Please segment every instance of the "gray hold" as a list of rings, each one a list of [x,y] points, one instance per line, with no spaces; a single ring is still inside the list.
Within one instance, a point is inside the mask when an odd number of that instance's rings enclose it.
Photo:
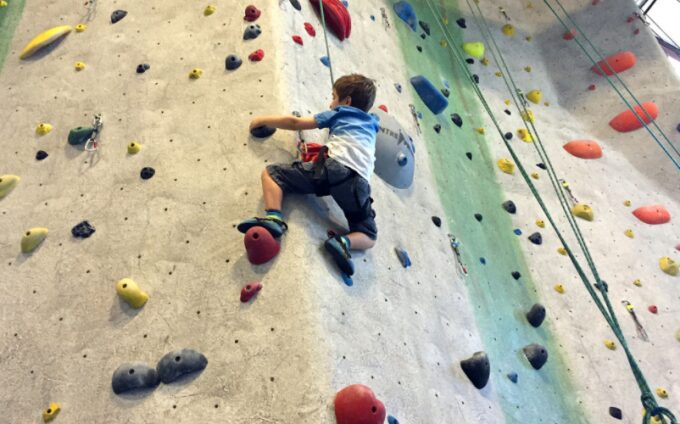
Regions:
[[[163,356],[157,365],[157,371],[161,381],[165,384],[171,383],[186,374],[201,371],[206,368],[208,361],[206,357],[201,353],[191,349],[183,349],[176,351],[170,352]]]
[[[133,363],[125,363],[115,370],[112,377],[112,388],[115,394],[119,394],[137,389],[154,388],[159,384],[159,376],[155,369],[150,367],[144,363],[138,362]]]
[[[251,24],[249,25],[248,25],[244,33],[243,38],[244,40],[248,40],[257,38],[261,33],[261,29],[259,25],[257,24]]]
[[[548,353],[547,349],[543,346],[539,344],[534,343],[524,347],[523,351],[528,360],[534,369],[539,370],[547,361],[548,357]]]
[[[488,382],[490,375],[490,364],[486,353],[481,351],[473,354],[473,356],[460,362],[461,367],[466,375],[477,389],[481,389],[485,387]]]
[[[533,327],[537,328],[541,325],[545,318],[546,314],[546,310],[544,306],[539,303],[535,303],[532,307],[526,314],[526,317],[528,321]]]

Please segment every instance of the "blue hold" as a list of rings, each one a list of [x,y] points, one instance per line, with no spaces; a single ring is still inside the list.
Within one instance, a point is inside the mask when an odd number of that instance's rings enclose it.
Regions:
[[[330,67],[330,58],[329,60],[328,56],[324,56],[320,58],[321,63],[323,63],[326,67]]]
[[[388,417],[388,424],[399,424],[399,421],[394,417],[390,415]]]
[[[342,4],[346,7],[344,8],[348,8],[349,6],[349,2],[346,0],[342,0]]]
[[[486,259],[484,257],[480,257],[480,263],[483,265],[487,264],[486,263]]]
[[[438,88],[437,88],[425,77],[421,75],[411,78],[411,83],[425,105],[436,115],[442,112],[448,105],[448,101]]]
[[[370,19],[375,22],[376,19],[374,15],[370,15]]]
[[[401,263],[404,268],[407,268],[412,265],[411,262],[410,258],[406,250],[398,248],[395,248],[395,251]]]
[[[516,229],[512,232],[515,232],[513,233],[519,236],[522,234],[522,231],[519,229]]]
[[[402,88],[401,84],[397,83],[394,84],[396,90],[400,93],[402,92]]]
[[[417,23],[418,21],[415,10],[414,10],[412,5],[406,1],[400,1],[395,3],[393,7],[395,12],[399,18],[406,22],[413,31],[417,31]]]
[[[515,372],[511,372],[507,374],[508,379],[514,383],[517,383],[518,379],[518,374]]]

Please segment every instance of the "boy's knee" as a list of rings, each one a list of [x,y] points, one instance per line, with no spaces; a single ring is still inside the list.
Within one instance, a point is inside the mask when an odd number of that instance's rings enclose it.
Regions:
[[[262,170],[261,177],[263,179],[270,178],[270,175],[266,167]]]
[[[369,249],[373,248],[375,246],[377,239],[377,235],[375,238],[371,238],[371,237],[367,235],[367,247],[365,248]]]

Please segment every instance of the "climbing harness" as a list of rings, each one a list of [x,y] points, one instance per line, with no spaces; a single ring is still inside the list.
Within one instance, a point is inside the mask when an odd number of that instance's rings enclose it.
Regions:
[[[640,338],[645,341],[649,340],[648,336],[645,330],[639,321],[632,305],[627,300],[623,300],[622,303],[625,307],[633,319],[636,326],[636,330]]]
[[[460,248],[461,244],[454,235],[449,233],[448,235],[451,247],[455,255],[458,266],[464,275],[468,275],[467,269],[462,260],[460,252]]]
[[[84,149],[91,152],[98,150],[99,144],[97,140],[102,127],[103,127],[103,122],[101,114],[94,114],[93,125],[94,130],[93,132],[86,142]]]

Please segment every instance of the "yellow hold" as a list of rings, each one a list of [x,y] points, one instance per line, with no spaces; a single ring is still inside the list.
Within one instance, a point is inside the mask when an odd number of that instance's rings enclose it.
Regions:
[[[550,103],[546,101],[545,103],[544,101],[544,106],[549,107],[550,105]]]
[[[43,412],[42,415],[44,422],[48,422],[54,419],[59,412],[61,408],[59,403],[52,402],[49,405]]]
[[[68,25],[63,25],[45,31],[38,35],[25,46],[20,55],[20,59],[26,59],[42,48],[54,42],[60,38],[65,36],[72,31],[72,27]]]
[[[535,104],[539,104],[540,103],[542,98],[542,94],[541,91],[537,90],[532,90],[528,92],[526,96],[528,100]]]
[[[505,101],[504,99],[504,103],[507,105],[510,105],[511,104],[511,100],[507,99]]]
[[[444,25],[448,25],[449,22],[448,17],[442,17],[442,21]]]
[[[47,123],[40,123],[36,128],[36,133],[39,135],[45,135],[49,133],[53,128],[51,124]]]
[[[659,263],[661,270],[665,273],[669,275],[674,276],[678,275],[679,267],[678,263],[669,257],[665,256],[665,257],[660,258]]]
[[[520,129],[518,129],[517,132],[518,135],[521,140],[527,143],[529,143],[533,142],[533,140],[532,136],[528,130],[524,128]]]
[[[496,71],[495,74],[496,77],[501,77],[503,76],[502,72],[498,71]]]
[[[572,207],[571,211],[574,216],[581,218],[588,221],[592,221],[594,217],[594,213],[591,207],[586,204],[578,203]]]
[[[531,123],[535,122],[535,117],[532,110],[528,109],[526,111],[521,111],[520,114],[523,120]]]
[[[127,147],[127,150],[129,154],[134,154],[138,153],[141,149],[142,145],[138,143],[133,141],[134,142],[130,142]]]
[[[488,66],[489,62],[488,58],[485,57],[481,59],[480,63],[485,66]]]
[[[128,278],[124,278],[117,282],[116,287],[117,294],[133,308],[138,309],[142,307],[147,302],[149,297],[147,293],[143,292],[135,282]]]
[[[440,41],[440,45],[443,49],[444,48],[448,47],[448,43],[445,39],[441,39]]]
[[[30,253],[34,251],[46,238],[48,233],[48,229],[43,227],[36,227],[30,229],[24,233],[21,242],[21,247],[22,253]]]
[[[74,65],[74,67],[76,71],[80,71],[84,69],[85,69],[85,64],[82,62],[76,62]]]
[[[468,42],[463,44],[463,49],[469,56],[480,59],[484,58],[485,47],[482,42]]]
[[[542,220],[541,219],[537,219],[535,222],[538,227],[540,228],[544,228],[545,226],[545,222]]]
[[[481,127],[477,128],[475,128],[475,131],[480,134],[483,135],[485,134],[485,129]]]
[[[632,239],[633,237],[634,239],[634,234],[632,229],[628,229],[624,231],[624,234],[628,237]]]
[[[207,16],[212,15],[216,10],[216,6],[212,5],[207,5],[204,11],[204,15]]]
[[[87,25],[85,24],[79,24],[75,26],[75,30],[77,33],[81,33],[85,31],[87,29]]]
[[[507,174],[512,174],[514,173],[515,165],[510,160],[506,158],[502,158],[497,161],[497,165],[501,171]]]
[[[524,66],[524,70],[528,73],[532,72],[532,70],[531,66],[526,66],[525,68]]]
[[[559,247],[557,250],[557,252],[561,255],[566,256],[567,254],[567,252],[565,248],[563,247]]]
[[[616,349],[616,345],[614,341],[607,339],[603,341],[605,342],[604,343],[607,348],[611,350],[615,350]]]
[[[197,79],[201,77],[203,73],[203,70],[199,68],[194,68],[189,74],[189,78],[193,79]]]
[[[623,204],[625,205],[623,206],[630,207],[631,205],[631,201],[629,200],[624,200]]]
[[[8,4],[6,0],[0,0],[0,8],[3,8],[8,6]]]
[[[537,172],[533,172],[532,174],[531,172],[531,177],[536,180],[540,178],[539,173]]]
[[[20,180],[20,177],[13,175],[2,175],[0,178],[0,199],[1,199],[8,195],[14,188]]]
[[[515,32],[515,29],[513,25],[509,24],[505,24],[501,29],[502,33],[506,36],[510,37],[514,36]]]
[[[642,284],[640,279],[637,279],[633,281],[633,284],[638,287],[642,287]]]
[[[666,389],[662,388],[658,388],[656,389],[656,393],[660,398],[664,398],[664,399],[668,397],[668,393]]]
[[[559,293],[562,294],[566,293],[565,292],[565,289],[563,285],[561,284],[557,284],[554,286],[554,290]]]

